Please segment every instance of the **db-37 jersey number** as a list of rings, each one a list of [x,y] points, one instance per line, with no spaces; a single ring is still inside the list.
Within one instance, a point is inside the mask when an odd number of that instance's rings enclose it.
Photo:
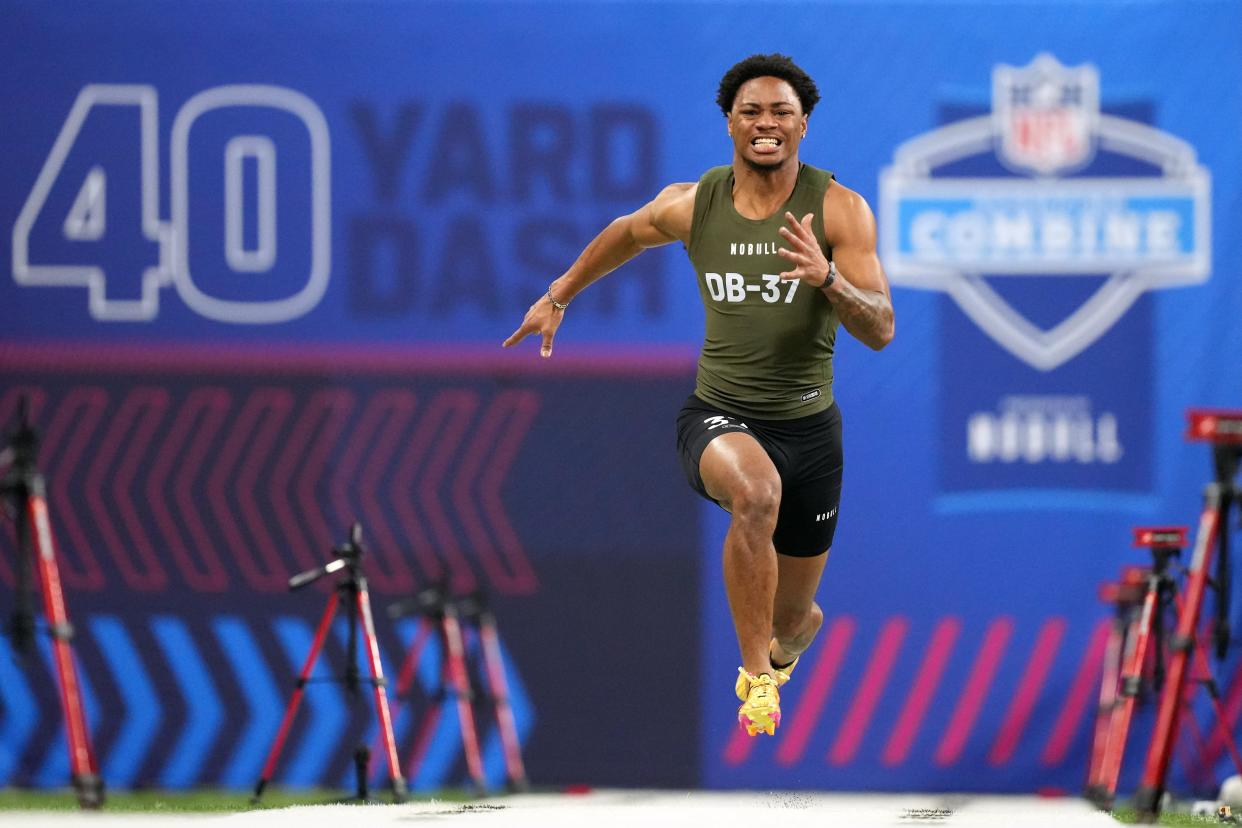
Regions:
[[[714,301],[736,303],[744,301],[749,294],[756,293],[767,303],[782,301],[787,304],[791,302],[801,280],[793,279],[784,284],[778,275],[763,274],[758,277],[759,281],[749,280],[741,274],[733,272],[723,274],[707,272],[704,277],[709,295]]]

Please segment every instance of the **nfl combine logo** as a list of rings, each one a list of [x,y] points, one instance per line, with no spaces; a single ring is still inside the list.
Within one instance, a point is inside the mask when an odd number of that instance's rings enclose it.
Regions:
[[[886,269],[894,285],[945,291],[980,328],[1013,355],[1042,371],[1052,370],[1090,346],[1148,289],[1203,282],[1209,274],[1209,178],[1190,144],[1139,122],[1100,113],[1098,72],[1090,64],[1067,69],[1050,55],[1039,55],[1028,67],[997,66],[992,76],[993,113],[963,120],[917,137],[899,146],[880,183],[881,247]],[[984,280],[984,275],[1106,275],[1107,281],[1083,305],[1049,328],[1029,321]],[[1011,176],[954,174],[953,166],[988,149]],[[1130,171],[1125,175],[1073,176],[1096,159],[1097,150],[1106,150],[1114,168]]]
[[[1100,75],[1090,63],[1070,67],[1043,53],[1024,66],[996,65],[977,98],[940,104],[939,127],[898,145],[879,182],[880,252],[893,285],[939,292],[953,302],[937,302],[940,416],[950,438],[941,442],[944,508],[1075,508],[1092,501],[1068,493],[1089,488],[1113,493],[1149,491],[1153,342],[1158,337],[1152,302],[1139,302],[1150,291],[1205,282],[1210,272],[1210,179],[1190,144],[1151,125],[1159,114],[1158,102],[1135,99],[1102,103]],[[1004,488],[1025,490],[1007,501],[996,496]]]

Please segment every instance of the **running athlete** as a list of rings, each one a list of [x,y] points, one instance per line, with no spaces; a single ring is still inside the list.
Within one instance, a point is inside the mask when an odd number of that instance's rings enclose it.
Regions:
[[[696,386],[677,419],[678,445],[690,485],[732,514],[723,550],[724,581],[742,659],[735,690],[742,703],[737,718],[749,735],[773,734],[780,721],[779,691],[822,625],[823,612],[814,599],[837,524],[842,472],[841,419],[832,392],[832,359],[837,325],[877,351],[894,337],[894,319],[889,286],[876,252],[874,215],[862,197],[835,181],[833,174],[799,162],[798,150],[819,95],[815,82],[786,56],[752,55],[729,69],[720,82],[717,99],[733,143],[732,164],[708,170],[697,183],[672,183],[636,212],[613,220],[530,308],[520,326],[503,344],[509,348],[533,333],[542,336],[541,357],[551,357],[554,337],[575,294],[648,248],[681,241],[695,269],[706,315],[706,335],[698,366]]]

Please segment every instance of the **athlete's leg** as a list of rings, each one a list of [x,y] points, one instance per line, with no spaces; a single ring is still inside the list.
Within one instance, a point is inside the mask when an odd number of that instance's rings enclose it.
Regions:
[[[773,634],[776,640],[771,650],[771,661],[778,666],[790,664],[807,649],[822,624],[823,612],[814,599],[828,556],[826,552],[815,556],[805,557],[777,554],[778,578],[773,611]]]
[[[713,439],[705,448],[700,460],[700,474],[708,494],[731,513],[731,523],[724,542],[723,566],[726,591],[741,652],[743,668],[750,674],[772,673],[769,655],[769,643],[773,627],[773,601],[777,590],[778,572],[777,557],[772,539],[780,506],[781,482],[777,470],[759,442],[748,433],[730,432]]]

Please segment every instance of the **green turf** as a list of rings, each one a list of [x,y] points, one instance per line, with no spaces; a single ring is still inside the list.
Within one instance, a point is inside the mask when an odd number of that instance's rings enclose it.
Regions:
[[[294,805],[321,804],[342,801],[349,793],[324,790],[288,790],[273,788],[265,792],[259,805],[251,805],[249,793],[230,790],[198,789],[183,791],[149,790],[122,790],[106,792],[105,810],[112,812],[231,812],[255,809],[288,807]],[[0,810],[77,810],[80,806],[72,790],[31,790],[11,788],[0,790]],[[437,792],[436,799],[445,800],[466,799],[462,791]],[[389,792],[373,792],[374,801],[388,803],[392,801]]]
[[[1162,813],[1156,824],[1164,826],[1199,826],[1212,825],[1221,826],[1229,824],[1220,821],[1214,816],[1195,816],[1190,814],[1174,813]],[[1122,808],[1110,812],[1113,817],[1123,824],[1138,824],[1137,813],[1134,809]]]

